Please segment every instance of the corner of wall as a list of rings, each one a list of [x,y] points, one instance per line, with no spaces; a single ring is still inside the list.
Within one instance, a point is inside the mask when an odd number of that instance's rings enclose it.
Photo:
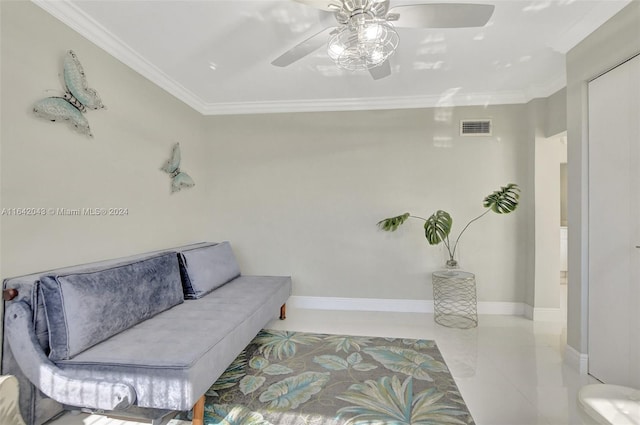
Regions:
[[[546,106],[545,129],[544,128],[545,137],[552,137],[567,130],[567,89],[564,87],[546,99]]]
[[[582,375],[588,374],[588,355],[584,353],[579,352],[569,345],[567,344],[565,347],[564,358],[564,362],[573,369],[577,371]]]

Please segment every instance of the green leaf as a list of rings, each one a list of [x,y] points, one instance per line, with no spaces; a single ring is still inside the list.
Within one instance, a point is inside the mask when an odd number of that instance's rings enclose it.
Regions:
[[[485,208],[489,208],[494,212],[498,214],[505,214],[513,212],[517,208],[519,201],[519,196],[520,189],[518,185],[513,183],[511,183],[506,186],[501,187],[499,191],[495,191],[484,199],[483,205]]]
[[[285,366],[276,364],[272,364],[262,370],[265,374],[270,375],[283,375],[295,372],[293,370]]]
[[[352,350],[359,351],[361,347],[370,344],[372,338],[368,337],[354,336],[349,336],[329,335],[323,340],[330,345],[335,345],[335,352],[342,351],[346,353]]]
[[[377,369],[377,366],[369,363],[360,363],[353,365],[353,369],[357,370],[358,371],[364,372],[372,370]]]
[[[239,388],[244,395],[246,395],[253,392],[262,386],[267,378],[260,376],[247,375],[240,381]]]
[[[259,400],[264,403],[270,402],[269,408],[280,410],[290,410],[296,408],[310,399],[315,394],[321,391],[323,386],[329,381],[329,373],[305,372],[296,376],[287,378],[279,382],[270,385],[267,390],[260,395]]]
[[[367,380],[362,384],[355,384],[349,387],[348,391],[335,397],[353,405],[341,408],[337,412],[339,416],[355,415],[346,420],[345,424],[353,425],[360,424],[380,424],[409,425],[411,420],[412,382],[410,377],[401,383],[397,375],[390,377],[382,377],[376,381]]]
[[[426,239],[430,245],[436,245],[445,240],[451,231],[452,225],[452,218],[446,211],[438,210],[427,219],[424,226]]]
[[[377,226],[381,229],[385,231],[394,231],[401,225],[411,216],[408,212],[401,215],[394,217],[384,219],[377,223]]]
[[[413,348],[418,349],[432,348],[436,347],[436,345],[435,341],[431,340],[426,340],[422,339],[418,340],[410,339],[403,339],[403,344],[410,346]]]
[[[391,346],[387,347],[379,347],[365,348],[363,351],[371,356],[385,367],[390,370],[408,375],[420,380],[433,381],[429,372],[446,372],[448,370],[445,364],[439,361],[435,360],[432,356],[409,349]]]
[[[447,405],[438,403],[444,394],[433,388],[429,389],[416,395],[413,392],[412,377],[408,377],[401,383],[397,375],[390,377],[382,377],[376,381],[368,380],[361,384],[354,384],[344,393],[335,397],[352,405],[338,409],[338,415],[345,418],[344,425],[384,424],[405,425],[443,425],[448,424],[462,425],[466,424],[457,417],[468,416],[466,412]]]
[[[326,369],[335,371],[340,370],[344,370],[348,369],[349,365],[345,360],[335,355],[322,355],[314,357],[313,362],[317,363]]]
[[[239,405],[221,404],[215,404],[212,409],[207,409],[207,412],[217,421],[216,424],[221,425],[271,425],[259,412],[253,412],[245,407]]]
[[[309,345],[321,340],[320,336],[312,334],[305,334],[296,332],[273,330],[262,330],[259,334],[252,342],[259,345],[259,352],[268,359],[272,354],[280,360],[294,356],[297,350],[297,344],[305,345]]]
[[[260,356],[257,356],[252,358],[249,362],[249,366],[254,369],[261,370],[268,366],[269,365],[269,361],[264,358]]]
[[[445,394],[440,392],[435,388],[430,388],[414,396],[413,404],[412,423],[421,424],[419,423],[456,424],[463,425],[466,423],[455,417],[468,415],[465,411],[456,409],[456,407],[438,403]]]
[[[360,353],[356,352],[354,353],[353,353],[347,357],[347,362],[351,365],[355,365],[362,362],[363,359]]]

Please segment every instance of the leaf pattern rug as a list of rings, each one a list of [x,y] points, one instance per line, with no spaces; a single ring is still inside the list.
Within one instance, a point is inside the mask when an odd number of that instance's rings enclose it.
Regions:
[[[206,394],[205,424],[246,425],[424,425],[448,424],[469,425],[474,422],[434,341],[320,334],[271,330],[263,330],[238,357]]]

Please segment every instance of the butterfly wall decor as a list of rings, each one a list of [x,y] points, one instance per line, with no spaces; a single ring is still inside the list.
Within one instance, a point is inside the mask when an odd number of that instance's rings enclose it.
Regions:
[[[62,97],[48,97],[37,102],[33,109],[36,116],[52,121],[66,120],[79,132],[92,137],[88,121],[83,114],[86,112],[87,108],[96,110],[104,107],[99,95],[94,89],[88,87],[87,81],[82,66],[74,52],[69,50],[64,60],[63,71],[64,83],[66,87],[66,91]]]
[[[171,193],[176,192],[184,188],[194,187],[195,183],[191,177],[187,173],[180,171],[181,156],[179,143],[176,143],[173,147],[171,158],[168,160],[162,168],[162,170],[170,174],[171,178]]]

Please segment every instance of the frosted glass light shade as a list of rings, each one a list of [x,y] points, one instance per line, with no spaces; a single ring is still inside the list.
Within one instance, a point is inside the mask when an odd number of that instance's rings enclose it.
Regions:
[[[363,14],[352,17],[348,24],[330,39],[328,45],[328,54],[337,65],[347,70],[366,70],[380,65],[394,53],[399,41],[398,35],[392,25],[385,21]]]

